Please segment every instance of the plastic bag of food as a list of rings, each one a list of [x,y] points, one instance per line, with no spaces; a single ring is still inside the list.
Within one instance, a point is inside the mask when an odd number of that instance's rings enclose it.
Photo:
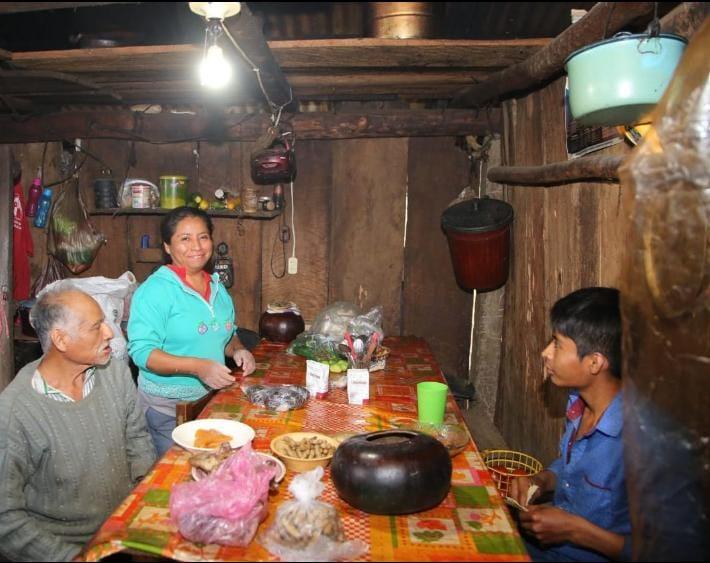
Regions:
[[[270,482],[277,470],[274,466],[266,463],[263,458],[253,453],[251,446],[247,444],[206,477],[198,481],[176,484],[172,489],[170,497],[170,514],[180,533],[189,541],[205,544],[214,543],[233,546],[246,546],[251,542],[260,523],[267,516],[267,500]]]
[[[104,235],[96,231],[89,218],[78,188],[78,181],[77,177],[73,177],[63,185],[52,209],[47,240],[47,251],[64,265],[74,274],[79,274],[90,268],[100,248],[106,241]]]
[[[335,341],[324,335],[304,332],[300,334],[292,341],[287,350],[288,353],[299,355],[311,360],[327,363],[341,359],[341,355],[337,349],[337,345],[341,340]]]
[[[322,494],[324,487],[322,482],[323,468],[318,467],[313,470],[296,476],[289,487],[289,491],[294,495],[295,499],[284,503],[279,507],[273,524],[264,535],[262,543],[272,553],[284,561],[332,561],[340,559],[352,560],[362,555],[367,549],[367,545],[360,540],[346,541],[338,512],[333,505],[316,500]]]
[[[241,388],[251,403],[272,410],[279,412],[297,409],[303,407],[309,396],[309,392],[305,387],[296,385],[281,385],[270,386],[262,385],[246,385]]]
[[[347,326],[347,330],[352,336],[361,335],[368,337],[374,333],[378,333],[378,342],[382,342],[384,335],[382,328],[382,318],[383,314],[381,306],[376,306],[365,314],[357,316],[350,321]]]
[[[356,317],[360,312],[357,306],[348,302],[335,302],[324,309],[318,314],[311,327],[310,333],[321,335],[332,341],[339,342],[342,340],[350,321]]]

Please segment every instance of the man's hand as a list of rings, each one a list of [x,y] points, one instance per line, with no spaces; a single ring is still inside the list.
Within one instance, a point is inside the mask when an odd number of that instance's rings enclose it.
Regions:
[[[232,357],[235,363],[238,367],[242,367],[244,376],[250,375],[255,369],[255,360],[252,354],[247,349],[243,348],[235,351]]]
[[[521,476],[522,477],[513,478],[510,482],[508,490],[508,496],[515,500],[519,504],[523,507],[527,508],[529,502],[532,502],[542,494],[541,490],[529,477]],[[539,488],[528,499],[529,490],[531,486],[537,486]]]
[[[528,512],[520,512],[520,522],[523,529],[543,544],[555,544],[572,541],[572,537],[579,523],[580,517],[558,508],[546,505],[533,505],[528,507]]]

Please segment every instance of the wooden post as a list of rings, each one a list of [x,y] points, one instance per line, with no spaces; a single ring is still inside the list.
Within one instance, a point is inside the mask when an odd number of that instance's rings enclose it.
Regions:
[[[13,193],[10,151],[10,147],[6,145],[0,145],[0,232],[4,233],[4,237],[0,237],[0,391],[8,385],[14,376],[14,360],[12,318],[12,244],[13,222]]]
[[[258,70],[263,88],[271,102],[277,106],[284,106],[287,111],[296,107],[290,87],[263,35],[262,29],[263,25],[260,17],[252,14],[246,2],[241,2],[241,12],[236,16],[225,20],[224,24],[239,46]]]
[[[565,59],[575,50],[610,36],[638,18],[650,14],[654,3],[647,2],[630,3],[605,2],[594,6],[586,16],[563,32],[550,43],[522,62],[512,65],[481,82],[462,90],[453,100],[452,107],[473,107],[531,89],[562,74]],[[699,29],[708,13],[707,2],[685,2],[675,8],[660,20],[662,32],[679,34],[688,40]]]

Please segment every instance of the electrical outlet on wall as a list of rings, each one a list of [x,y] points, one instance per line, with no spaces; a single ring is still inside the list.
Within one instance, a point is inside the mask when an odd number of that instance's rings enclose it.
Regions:
[[[298,268],[298,261],[296,257],[290,257],[288,260],[287,268],[288,274],[297,274]]]

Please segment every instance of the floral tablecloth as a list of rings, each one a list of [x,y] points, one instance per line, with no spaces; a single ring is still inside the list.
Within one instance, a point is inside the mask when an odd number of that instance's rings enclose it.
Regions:
[[[362,539],[370,549],[359,561],[529,561],[528,556],[513,522],[472,440],[465,450],[454,458],[451,490],[443,502],[434,509],[406,516],[379,516],[361,512],[338,498],[327,469],[324,479],[326,488],[321,500],[333,504],[340,513],[348,539]],[[426,342],[420,338],[386,338],[385,343],[391,350],[385,369],[371,374],[370,401],[364,406],[348,405],[345,390],[333,390],[323,399],[310,399],[304,409],[278,413],[249,404],[239,386],[218,392],[199,417],[226,418],[244,422],[256,429],[255,450],[268,452],[271,439],[284,432],[310,430],[326,433],[372,431],[403,426],[416,418],[416,382],[444,379]],[[84,561],[97,560],[123,550],[131,550],[179,560],[232,560],[261,561],[278,560],[260,545],[259,535],[270,526],[278,505],[292,497],[287,487],[294,475],[289,473],[277,492],[269,496],[269,517],[261,524],[255,540],[246,548],[194,544],[184,539],[170,519],[169,498],[172,485],[190,479],[189,454],[176,445],[159,461],[148,475],[105,522],[80,556]],[[305,382],[305,359],[287,354],[284,345],[263,341],[254,352],[258,368],[245,382],[272,384]],[[452,422],[463,422],[461,412],[450,394],[445,418]]]

